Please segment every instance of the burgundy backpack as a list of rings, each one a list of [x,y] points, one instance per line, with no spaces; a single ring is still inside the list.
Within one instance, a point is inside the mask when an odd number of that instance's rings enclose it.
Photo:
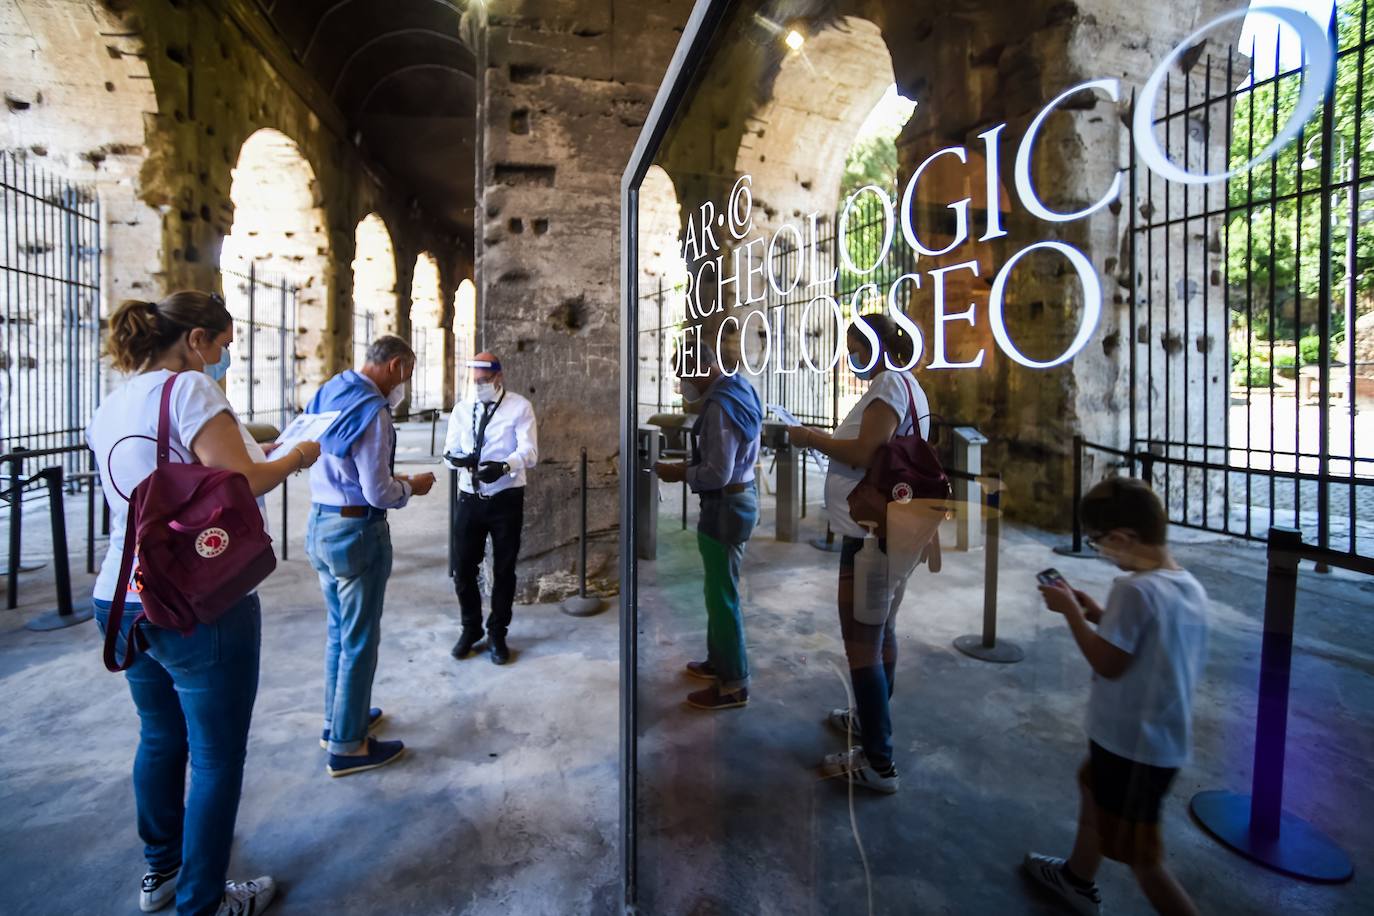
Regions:
[[[875,535],[881,538],[887,536],[889,503],[907,504],[920,499],[924,505],[943,504],[951,498],[952,487],[932,447],[920,434],[919,418],[915,414],[915,399],[908,380],[903,377],[909,395],[907,416],[912,418],[913,429],[910,435],[897,435],[879,447],[863,478],[847,498],[851,517],[858,524],[871,523],[876,525]],[[932,528],[925,537],[934,538],[936,529]]]
[[[110,671],[126,670],[146,647],[137,627],[142,621],[187,635],[199,624],[212,623],[263,581],[276,567],[275,555],[258,506],[244,474],[191,463],[170,463],[169,404],[177,374],[173,373],[163,385],[159,411],[156,468],[134,488],[130,498],[121,566],[106,628],[103,660]],[[136,588],[143,606],[132,626],[122,662],[117,659],[116,648],[135,555],[140,563]]]

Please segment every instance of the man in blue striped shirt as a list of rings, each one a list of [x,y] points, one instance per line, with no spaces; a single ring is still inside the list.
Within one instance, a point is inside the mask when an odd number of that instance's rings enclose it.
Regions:
[[[426,495],[435,481],[432,472],[412,477],[394,474],[396,435],[390,411],[404,398],[404,387],[415,369],[416,356],[404,340],[390,335],[376,339],[368,348],[365,365],[358,371],[346,370],[328,381],[311,401],[307,413],[340,412],[320,441],[322,455],[311,471],[312,508],[307,530],[307,551],[320,580],[328,612],[328,634],[325,667],[325,727],[320,743],[329,751],[328,774],[338,777],[380,767],[399,759],[405,748],[402,741],[380,741],[368,735],[383,713],[369,704],[376,666],[385,591],[393,560],[387,510],[404,507],[412,496]]]

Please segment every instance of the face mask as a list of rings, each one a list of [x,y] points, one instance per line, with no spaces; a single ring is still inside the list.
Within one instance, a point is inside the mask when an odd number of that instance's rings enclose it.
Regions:
[[[392,410],[397,409],[406,396],[406,383],[400,383],[391,390],[387,397],[388,407]]]
[[[226,376],[232,362],[231,350],[227,345],[221,348],[222,352],[221,356],[216,364],[206,364],[203,371],[215,381],[220,381]]]
[[[851,354],[848,358],[848,362],[849,366],[856,376],[858,378],[862,380],[871,380],[876,374],[878,362],[874,361],[874,365],[866,370],[861,370],[860,366],[867,361]]]
[[[687,402],[694,403],[701,400],[702,396],[701,388],[692,380],[688,379],[680,379],[680,388],[682,396]]]
[[[498,386],[492,382],[478,382],[475,386],[475,390],[479,401],[483,403],[490,403],[496,400],[498,395]]]

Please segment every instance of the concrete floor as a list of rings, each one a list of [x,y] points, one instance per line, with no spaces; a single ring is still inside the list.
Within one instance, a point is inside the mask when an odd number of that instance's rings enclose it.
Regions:
[[[816,779],[812,765],[841,744],[819,721],[846,696],[833,607],[835,555],[775,542],[766,523],[750,547],[744,584],[755,681],[750,708],[715,715],[689,710],[680,701],[696,684],[680,675],[681,662],[700,655],[704,633],[695,542],[681,531],[675,492],[664,501],[659,561],[642,565],[640,890],[645,914],[1058,913],[1024,883],[1015,868],[1026,848],[1062,851],[1071,840],[1087,672],[1060,620],[1039,609],[1032,572],[1056,564],[1079,586],[1103,591],[1113,574],[1104,562],[1052,557],[1058,537],[1012,528],[1002,548],[1000,633],[1026,649],[1025,662],[992,666],[955,653],[950,640],[977,629],[981,611],[982,554],[947,554],[943,573],[917,572],[899,619],[903,653],[895,707],[903,789],[896,798],[854,795],[852,814],[844,784]],[[374,701],[388,710],[384,736],[406,739],[409,758],[381,772],[329,779],[317,741],[323,620],[317,583],[303,556],[301,524],[291,532],[291,557],[265,585],[263,667],[231,873],[273,873],[283,887],[272,913],[613,914],[617,890],[617,625],[614,612],[576,621],[547,606],[517,608],[513,665],[500,670],[481,657],[457,664],[446,654],[458,627],[446,571],[445,502],[439,490],[392,519],[396,554]],[[1374,757],[1374,641],[1366,620],[1374,595],[1351,576],[1301,576],[1285,806],[1323,828],[1357,863],[1356,881],[1340,887],[1311,886],[1273,875],[1218,847],[1189,820],[1185,802],[1196,789],[1249,787],[1264,558],[1255,546],[1191,538],[1179,550],[1214,598],[1212,653],[1197,702],[1197,759],[1179,776],[1166,815],[1166,843],[1178,875],[1209,913],[1365,913],[1374,905],[1365,870],[1374,858],[1374,780],[1366,762]],[[0,914],[135,914],[141,862],[129,777],[137,719],[120,677],[104,672],[93,625],[43,635],[22,630],[22,622],[52,605],[50,573],[24,575],[20,611],[0,614],[0,684],[9,709],[0,726],[8,753],[0,757]],[[1125,870],[1109,864],[1100,877],[1111,913],[1147,913]],[[402,471],[426,468],[429,427],[415,427],[402,438]],[[84,507],[72,507],[75,593],[87,595],[91,578],[79,572]],[[48,551],[42,507],[25,526],[27,556]],[[292,514],[303,519],[306,487],[291,489]],[[857,827],[871,879],[854,841]]]

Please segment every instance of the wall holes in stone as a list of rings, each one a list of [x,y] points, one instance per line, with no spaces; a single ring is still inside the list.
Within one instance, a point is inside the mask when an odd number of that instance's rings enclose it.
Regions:
[[[588,316],[588,309],[585,296],[579,295],[563,301],[554,309],[550,316],[550,322],[555,329],[571,333],[578,333],[586,327]]]
[[[530,117],[528,109],[516,109],[511,112],[510,119],[510,129],[511,133],[519,135],[526,135],[530,133]]]
[[[494,168],[493,178],[495,183],[510,186],[553,187],[557,170],[555,166],[549,165],[517,164],[513,163],[497,163]]]
[[[513,217],[508,220],[508,229],[513,234],[523,234],[524,230],[524,223],[522,219]]]
[[[536,218],[533,222],[533,230],[535,235],[540,236],[545,235],[549,229],[549,220],[546,218]]]

